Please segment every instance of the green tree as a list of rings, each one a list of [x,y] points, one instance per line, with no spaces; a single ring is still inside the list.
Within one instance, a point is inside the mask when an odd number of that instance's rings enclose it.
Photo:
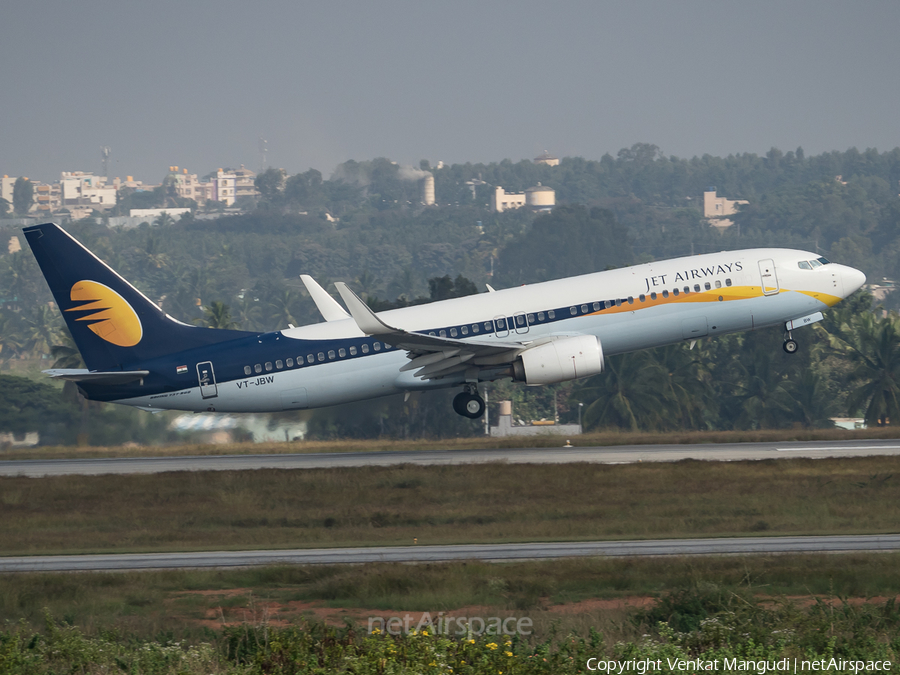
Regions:
[[[9,213],[11,206],[8,200],[4,199],[5,198],[0,198],[0,217],[5,217]]]
[[[881,318],[872,313],[864,313],[856,316],[849,325],[845,325],[833,335],[837,348],[842,348],[853,364],[853,378],[858,383],[848,396],[847,405],[850,410],[865,410],[864,415],[868,426],[900,425],[900,317],[893,315]]]
[[[232,319],[230,307],[221,301],[213,301],[207,306],[203,308],[204,312],[203,323],[206,327],[218,329],[231,330],[238,328],[237,322]]]
[[[15,214],[26,215],[32,207],[34,200],[34,191],[33,184],[26,178],[20,177],[14,182],[13,193],[13,203]]]

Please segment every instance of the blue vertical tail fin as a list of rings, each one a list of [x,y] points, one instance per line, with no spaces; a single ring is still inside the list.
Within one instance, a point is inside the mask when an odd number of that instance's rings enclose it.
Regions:
[[[247,332],[211,329],[187,325],[171,317],[56,224],[48,223],[25,228],[24,233],[76,344],[89,370],[111,371],[170,354],[251,335]]]

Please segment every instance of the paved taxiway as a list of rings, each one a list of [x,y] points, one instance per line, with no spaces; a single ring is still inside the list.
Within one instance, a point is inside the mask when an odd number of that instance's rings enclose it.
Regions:
[[[0,572],[101,571],[151,569],[237,567],[259,565],[298,564],[334,564],[384,562],[402,563],[465,560],[503,561],[603,556],[716,555],[869,551],[900,551],[900,534],[877,535],[807,536],[626,541],[420,546],[214,552],[11,557],[0,558]]]
[[[29,476],[123,474],[185,471],[328,468],[341,467],[385,466],[398,464],[443,465],[494,462],[525,463],[565,463],[582,462],[599,463],[668,462],[686,459],[723,461],[768,459],[790,457],[819,458],[900,454],[900,440],[859,440],[855,441],[777,442],[725,444],[614,446],[600,447],[577,447],[412,451],[395,451],[358,453],[239,455],[125,458],[21,460],[0,461],[0,476]]]

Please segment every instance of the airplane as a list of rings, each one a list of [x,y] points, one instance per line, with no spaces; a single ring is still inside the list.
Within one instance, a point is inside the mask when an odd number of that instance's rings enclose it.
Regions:
[[[511,288],[421,305],[375,313],[344,282],[335,283],[346,310],[307,274],[301,277],[325,322],[270,332],[213,329],[185,324],[170,316],[55,223],[24,228],[27,239],[87,368],[44,370],[51,377],[74,381],[87,399],[128,405],[149,411],[268,412],[317,408],[389,395],[441,388],[462,387],[452,404],[456,413],[477,420],[486,407],[477,385],[506,377],[532,385],[545,385],[601,374],[606,356],[672,344],[741,331],[784,326],[784,351],[797,352],[793,331],[823,319],[822,311],[854,293],[866,282],[863,272],[802,250],[759,248],[677,258]]]

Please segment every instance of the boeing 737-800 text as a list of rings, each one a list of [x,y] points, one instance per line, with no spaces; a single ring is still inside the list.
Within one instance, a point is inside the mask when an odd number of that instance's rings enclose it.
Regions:
[[[602,373],[605,356],[712,336],[779,325],[785,327],[785,351],[795,352],[792,330],[822,320],[822,311],[856,291],[866,281],[863,273],[808,252],[782,249],[749,249],[661,261],[399,309],[376,314],[343,282],[336,285],[349,313],[308,276],[302,277],[325,322],[264,333],[195,327],[173,319],[56,224],[42,224],[23,230],[88,368],[46,370],[50,376],[75,381],[87,398],[156,410],[259,412],[315,408],[398,393],[459,386],[464,390],[454,399],[455,412],[475,419],[483,414],[484,405],[477,384],[508,376],[531,385],[550,384]]]

